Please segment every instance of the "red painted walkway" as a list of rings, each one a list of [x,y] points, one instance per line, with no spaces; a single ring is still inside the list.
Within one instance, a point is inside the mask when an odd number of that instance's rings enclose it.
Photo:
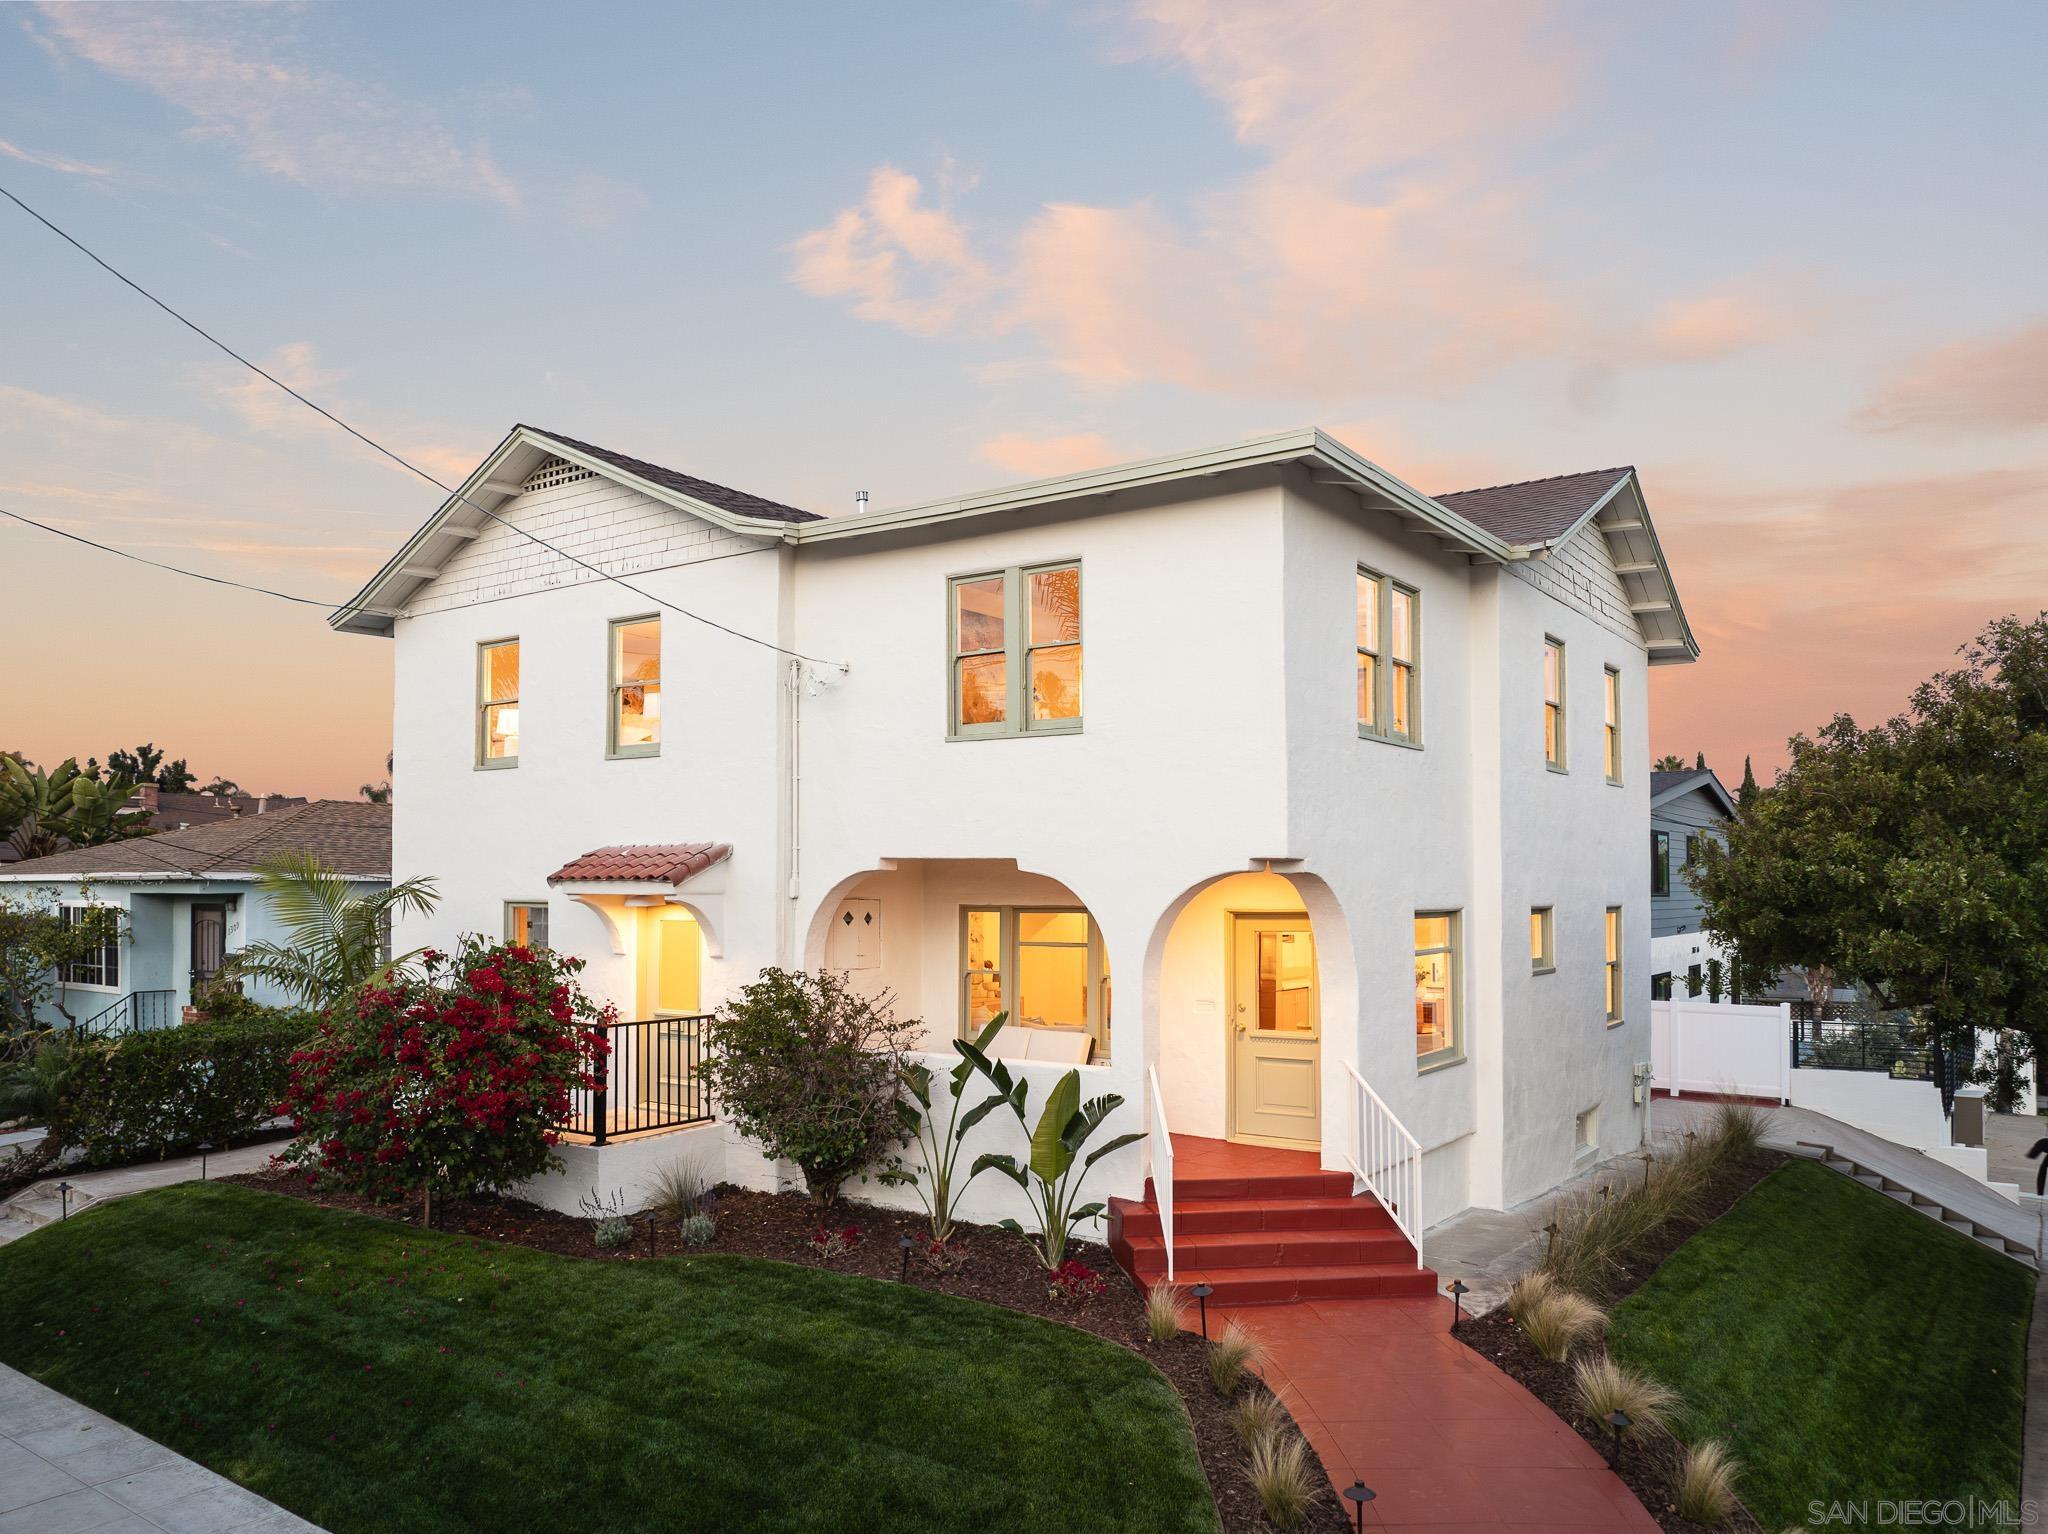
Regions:
[[[1620,1530],[1657,1532],[1657,1524],[1593,1448],[1529,1392],[1450,1336],[1451,1303],[1436,1297],[1314,1298],[1233,1308],[1210,1303],[1211,1330],[1233,1315],[1266,1343],[1268,1381],[1282,1396],[1339,1489],[1361,1479],[1379,1495],[1366,1509],[1367,1528],[1429,1530],[1434,1534],[1593,1534]],[[1314,1155],[1174,1136],[1176,1177],[1293,1176],[1317,1172]]]

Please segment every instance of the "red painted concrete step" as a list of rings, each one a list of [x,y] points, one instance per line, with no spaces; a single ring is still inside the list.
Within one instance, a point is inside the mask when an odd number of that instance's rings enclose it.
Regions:
[[[1185,1287],[1206,1283],[1213,1289],[1210,1304],[1222,1306],[1277,1304],[1310,1299],[1428,1297],[1436,1293],[1437,1279],[1433,1271],[1415,1266],[1412,1254],[1403,1262],[1301,1267],[1275,1266],[1198,1268],[1177,1265],[1176,1282]]]
[[[1190,1202],[1183,1196],[1175,1201],[1175,1230],[1177,1239],[1199,1234],[1271,1230],[1280,1231],[1326,1229],[1393,1230],[1393,1220],[1372,1197],[1352,1197],[1347,1193],[1341,1196],[1278,1198],[1213,1198]],[[1155,1203],[1113,1199],[1121,1208],[1124,1232],[1131,1236],[1161,1234],[1159,1213]]]
[[[1316,1267],[1407,1262],[1413,1266],[1414,1252],[1407,1239],[1394,1229],[1308,1229],[1207,1233],[1182,1231],[1177,1219],[1175,1250],[1177,1268]],[[1162,1277],[1167,1266],[1163,1236],[1132,1233],[1127,1227],[1122,1237],[1129,1250],[1128,1268],[1140,1279]]]

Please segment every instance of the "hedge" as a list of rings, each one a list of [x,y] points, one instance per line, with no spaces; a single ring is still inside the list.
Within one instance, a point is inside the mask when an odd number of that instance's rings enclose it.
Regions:
[[[291,1083],[291,1056],[309,1040],[317,1019],[308,1013],[251,1009],[241,1015],[132,1034],[110,1043],[88,1044],[66,1091],[61,1125],[52,1126],[93,1165],[110,1165],[166,1156],[205,1143],[221,1146],[254,1133],[272,1120]]]

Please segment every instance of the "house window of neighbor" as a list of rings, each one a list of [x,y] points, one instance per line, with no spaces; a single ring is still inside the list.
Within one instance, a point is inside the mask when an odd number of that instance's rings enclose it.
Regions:
[[[507,902],[505,908],[505,941],[535,949],[549,948],[549,908],[545,902]]]
[[[77,960],[61,967],[60,980],[63,985],[118,989],[121,983],[119,926],[117,918],[108,924],[104,940]],[[90,920],[89,913],[112,908],[81,905],[67,905],[62,908],[62,917],[65,927],[76,927]]]
[[[1536,907],[1531,910],[1530,929],[1532,972],[1540,974],[1553,971],[1555,967],[1553,911],[1551,907]]]
[[[1668,896],[1671,892],[1670,869],[1670,833],[1662,831],[1652,831],[1651,836],[1651,893],[1655,896]]]
[[[1654,974],[1651,978],[1651,999],[1668,1001],[1672,999],[1673,985],[1673,976],[1668,972]]]
[[[1567,769],[1565,721],[1565,648],[1562,641],[1546,637],[1543,662],[1545,761],[1550,769],[1561,772]]]
[[[1698,964],[1691,964],[1687,970],[1687,995],[1689,999],[1696,999],[1701,993],[1704,987],[1703,967]]]
[[[957,738],[1077,731],[1082,721],[1082,645],[1080,565],[1069,564],[1018,568],[953,579],[950,584],[949,624],[951,636],[950,733]]]
[[[1085,910],[986,906],[964,910],[962,919],[963,1033],[976,1033],[999,1013],[1009,1013],[1007,1028],[1043,1030],[1075,1036],[1080,1061],[1105,1064],[1109,1058],[1110,986],[1107,960],[1096,924]]]
[[[1605,776],[1608,783],[1618,785],[1623,782],[1620,719],[1620,675],[1614,667],[1606,667],[1604,671],[1604,746]]]
[[[610,626],[610,659],[609,663],[610,711],[608,754],[618,757],[659,755],[662,713],[661,678],[661,623],[656,616],[614,621]]]
[[[1701,860],[1701,850],[1702,836],[1696,832],[1686,835],[1684,846],[1684,868],[1689,869],[1697,867]]]
[[[479,646],[478,685],[478,765],[484,767],[510,767],[518,765],[520,729],[519,714],[520,646],[517,639],[485,643]]]
[[[1624,1015],[1623,978],[1620,943],[1622,911],[1620,907],[1608,907],[1605,913],[1604,939],[1605,945],[1605,981],[1606,1019],[1610,1026],[1622,1023]]]
[[[1459,1040],[1457,1017],[1457,956],[1458,920],[1455,913],[1418,913],[1414,919],[1414,966],[1417,1063],[1425,1065],[1457,1059]]]
[[[1408,744],[1420,744],[1419,594],[1413,589],[1362,567],[1356,573],[1355,627],[1358,730],[1361,735]]]

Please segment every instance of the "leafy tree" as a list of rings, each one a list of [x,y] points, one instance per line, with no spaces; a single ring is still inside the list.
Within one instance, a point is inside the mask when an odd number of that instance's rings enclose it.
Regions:
[[[151,743],[146,743],[131,750],[116,750],[108,754],[108,771],[142,785],[152,785],[165,792],[190,792],[196,783],[196,775],[191,772],[184,757],[166,762],[162,751]]]
[[[1746,814],[1752,808],[1760,791],[1754,773],[1750,757],[1746,753],[1745,757],[1743,777],[1737,795],[1737,805],[1740,812]]]
[[[393,771],[394,753],[387,752],[386,764],[386,773],[383,783],[374,785],[367,783],[361,785],[359,791],[364,801],[375,804],[390,804],[392,795],[392,787],[391,776]]]
[[[812,1200],[822,1207],[834,1202],[843,1183],[912,1138],[900,1108],[905,1057],[922,1028],[916,1021],[898,1022],[886,997],[872,1000],[855,992],[841,975],[768,968],[706,1022],[707,1053],[703,1072],[733,1123],[776,1157],[794,1162],[801,1169]]]
[[[1698,771],[1703,771],[1707,770],[1707,765],[1705,760],[1703,750],[1696,754],[1693,770]]]
[[[223,797],[241,795],[243,791],[238,783],[217,774],[212,780],[199,789],[201,793]]]
[[[151,833],[146,813],[124,809],[135,784],[120,775],[103,779],[80,770],[70,757],[49,772],[16,755],[0,756],[0,824],[18,855],[24,859],[49,855],[70,846],[87,846]]]
[[[497,1192],[562,1165],[554,1151],[575,1090],[600,1085],[609,1046],[604,1029],[616,1015],[588,999],[574,979],[584,961],[548,950],[493,944],[470,934],[453,955],[424,949],[422,971],[363,988],[350,1008],[337,1008],[322,1019],[316,1038],[293,1058],[292,1084],[283,1106],[301,1133],[284,1158],[304,1168],[313,1182],[379,1198],[397,1198],[416,1188],[464,1196]]]
[[[1656,759],[1653,765],[1653,770],[1660,771],[1685,771],[1685,764],[1683,758],[1674,754],[1666,754]]]
[[[1883,1006],[1914,1009],[1937,1042],[1960,1049],[1968,1029],[2016,1029],[2036,1058],[2048,1033],[2048,612],[2028,623],[2012,616],[1994,622],[1964,652],[1960,668],[1939,673],[1915,689],[1909,711],[1868,730],[1840,714],[1813,738],[1794,737],[1791,764],[1730,829],[1727,847],[1707,843],[1697,884],[1707,905],[1706,926],[1753,970],[1824,969],[1869,991]]]
[[[337,1007],[370,982],[388,983],[424,950],[416,950],[390,959],[385,952],[391,920],[400,913],[429,914],[438,903],[438,891],[432,878],[413,878],[381,891],[362,892],[350,881],[306,852],[290,852],[255,865],[258,889],[268,897],[273,914],[290,935],[285,943],[256,942],[226,957],[221,974],[230,980],[261,979],[281,989],[298,1004],[317,1011]]]

